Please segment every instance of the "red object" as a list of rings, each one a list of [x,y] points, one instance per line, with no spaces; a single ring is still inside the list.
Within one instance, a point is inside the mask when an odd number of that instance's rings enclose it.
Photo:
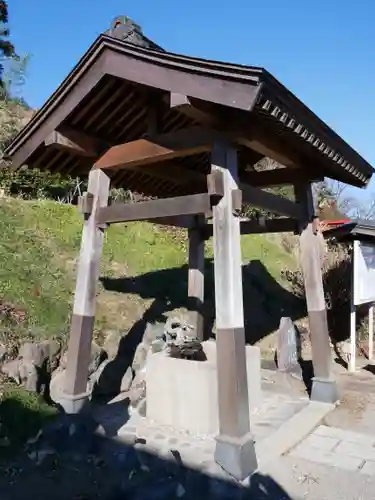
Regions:
[[[349,219],[342,219],[340,220],[321,220],[320,223],[320,227],[321,231],[323,231],[351,222],[351,220]]]

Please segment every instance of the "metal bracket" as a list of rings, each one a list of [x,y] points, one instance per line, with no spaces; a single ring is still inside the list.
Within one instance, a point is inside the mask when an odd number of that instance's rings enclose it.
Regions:
[[[320,229],[320,221],[319,217],[315,216],[315,217],[312,222],[312,226],[313,234],[316,235],[317,235]]]
[[[207,175],[207,191],[210,196],[211,206],[217,205],[224,196],[224,182],[223,173],[219,171],[215,171],[212,173]]]
[[[102,224],[97,224],[97,228],[98,228],[104,231],[105,230],[109,228],[111,224],[109,223],[100,223]],[[113,200],[113,198],[109,196],[108,199],[107,206],[113,205],[112,204]]]
[[[83,214],[86,219],[91,215],[93,208],[94,195],[92,193],[86,192],[83,195],[78,198],[78,208],[82,215]]]
[[[242,191],[239,189],[234,189],[231,191],[232,201],[232,210],[234,215],[239,216],[241,212],[242,208]]]

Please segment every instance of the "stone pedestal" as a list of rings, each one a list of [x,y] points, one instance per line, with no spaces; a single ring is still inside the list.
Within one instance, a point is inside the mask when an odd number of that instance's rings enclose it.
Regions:
[[[193,361],[170,358],[163,353],[156,353],[149,356],[147,361],[146,372],[147,417],[156,422],[173,427],[179,430],[187,430],[201,434],[217,435],[219,431],[217,383],[216,344],[213,340],[202,343],[208,361]],[[249,408],[251,413],[260,406],[262,398],[261,394],[260,349],[254,346],[246,346],[247,376],[249,391]]]

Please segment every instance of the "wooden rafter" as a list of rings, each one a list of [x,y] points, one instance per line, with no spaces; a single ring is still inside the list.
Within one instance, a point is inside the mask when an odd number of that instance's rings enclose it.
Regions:
[[[152,136],[112,147],[95,163],[95,168],[106,170],[138,167],[163,162],[177,158],[209,151],[213,142],[220,136],[220,133],[210,129],[201,127],[190,127],[173,132]]]
[[[146,173],[154,177],[170,181],[178,185],[203,184],[204,187],[205,175],[195,171],[187,169],[175,163],[171,163],[166,165],[161,164],[142,166],[131,167],[128,169],[142,173]]]
[[[217,124],[217,119],[211,114],[201,109],[193,104],[191,98],[185,95],[173,92],[171,92],[169,96],[170,103],[169,101],[170,108],[175,110],[186,116],[206,125],[212,125]]]
[[[65,126],[61,126],[47,137],[44,142],[45,146],[53,147],[62,151],[66,151],[78,156],[94,158],[98,157],[100,154],[107,146],[105,142],[99,139],[94,138],[78,130]]]
[[[298,229],[298,221],[294,219],[290,218],[286,218],[264,219],[260,218],[259,220],[245,220],[241,221],[240,225],[241,235],[250,234],[280,233],[285,232],[296,232]],[[213,233],[213,228],[212,224],[207,224],[202,230],[203,235],[206,239],[212,237]]]
[[[300,168],[304,163],[302,157],[294,152],[285,154],[285,144],[281,144],[277,138],[274,138],[263,129],[258,122],[250,121],[244,125],[242,136],[238,138],[237,142],[244,147],[241,152],[241,160],[251,167],[263,157],[267,156],[274,159],[284,166],[294,168]],[[232,124],[222,124],[219,118],[205,109],[204,104],[187,96],[172,92],[170,95],[170,107],[187,116],[207,125],[211,125],[219,129],[223,126],[228,130]]]
[[[298,168],[300,169],[280,168],[270,170],[245,172],[241,172],[241,180],[246,183],[252,186],[263,187],[270,187],[286,185],[290,185],[301,182],[312,182],[319,181],[324,179],[324,175],[317,172],[311,172],[306,169]]]
[[[251,205],[258,208],[264,209],[270,212],[284,216],[291,217],[295,219],[300,219],[302,213],[299,204],[282,197],[267,192],[255,187],[244,184],[241,184],[240,187],[242,191],[242,195],[243,203]]]
[[[265,135],[263,136],[261,132],[254,129],[248,136],[245,135],[238,139],[238,143],[274,160],[286,167],[295,168],[300,168],[304,163],[303,158],[295,154],[291,154],[285,152],[285,146],[281,147],[278,143],[279,141],[274,138],[271,139]]]

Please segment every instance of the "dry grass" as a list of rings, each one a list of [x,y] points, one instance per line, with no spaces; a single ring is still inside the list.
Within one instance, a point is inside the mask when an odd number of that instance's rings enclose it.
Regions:
[[[2,264],[0,271],[0,298],[25,313],[24,319],[11,328],[44,336],[66,334],[69,328],[69,319],[73,297],[77,259],[80,245],[82,221],[75,207],[50,201],[26,201],[15,199],[1,199],[0,204],[0,257]],[[185,305],[187,290],[187,243],[186,232],[163,229],[149,223],[133,223],[113,226],[106,233],[101,274],[111,281],[111,286],[99,285],[96,329],[128,330],[133,323],[139,319],[155,298],[161,298],[164,292],[172,301],[177,309]],[[242,237],[243,264],[255,259],[263,264],[272,278],[283,284],[280,276],[282,267],[294,268],[295,260],[276,243],[261,235]],[[278,299],[267,290],[265,300],[270,304]],[[208,259],[212,258],[212,245],[208,241],[206,253]],[[207,288],[210,296],[212,283],[207,282]],[[261,284],[257,284],[257,290],[262,294]],[[132,286],[133,277],[137,285]]]
[[[330,334],[333,341],[341,341],[349,338],[350,316],[351,273],[351,249],[349,245],[338,244],[331,241],[326,244],[324,251],[322,251],[322,264],[323,282]],[[294,271],[287,269],[283,271],[284,277],[290,282],[294,294],[300,297],[304,297],[305,293],[302,273],[300,270]],[[367,313],[366,307],[358,308],[357,317],[357,321],[360,334],[360,338],[366,335],[366,327],[364,320]]]

